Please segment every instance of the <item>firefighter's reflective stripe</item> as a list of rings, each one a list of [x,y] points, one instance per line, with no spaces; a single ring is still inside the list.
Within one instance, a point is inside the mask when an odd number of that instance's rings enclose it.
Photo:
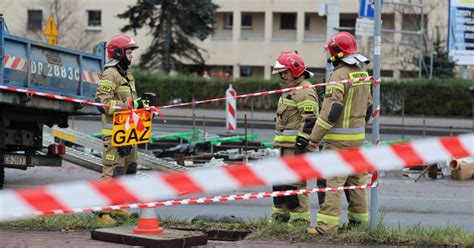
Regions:
[[[290,136],[276,135],[274,138],[274,142],[296,142],[296,135]]]
[[[317,118],[316,124],[320,126],[321,127],[326,130],[329,130],[334,126],[329,123],[325,121],[321,118]]]
[[[296,107],[297,106],[297,102],[293,100],[284,98],[282,97],[280,97],[279,102],[281,104],[293,107]]]
[[[356,128],[333,128],[327,133],[336,134],[356,134],[365,133],[365,128],[363,127],[360,127]]]
[[[347,141],[364,140],[365,138],[365,133],[360,133],[362,134],[326,134],[323,138],[323,140],[327,140],[342,141]]]
[[[340,217],[336,216],[327,215],[323,214],[320,212],[318,212],[317,217],[317,222],[333,225],[339,225],[340,221]]]
[[[99,80],[98,85],[106,85],[111,86],[115,88],[115,85],[112,81],[104,79],[100,79],[102,80]]]
[[[284,208],[280,208],[278,207],[272,206],[272,215],[275,214],[286,214],[288,213],[288,209]]]
[[[131,91],[129,86],[119,86],[118,91],[118,92],[123,93],[129,93]]]
[[[310,211],[305,211],[307,212],[290,212],[290,218],[289,222],[291,222],[301,220],[310,221],[311,215]]]
[[[348,128],[349,126],[350,115],[351,113],[352,104],[354,89],[352,88],[350,88],[344,108],[343,124],[343,128]]]
[[[330,140],[343,141],[348,140],[346,141],[360,140],[364,140],[365,138],[365,133],[347,134],[327,133],[329,134],[324,135],[323,140]]]
[[[363,222],[368,222],[368,213],[356,213],[349,211],[348,214],[348,219],[351,220],[355,220]]]
[[[332,89],[337,88],[335,89],[339,89],[343,94],[345,92],[344,87],[343,85],[339,84],[330,84],[332,85],[327,85],[326,88],[327,92],[329,90],[330,93],[332,93]]]
[[[332,128],[323,138],[323,140],[331,140],[342,141],[346,140],[350,141],[357,140],[364,140],[365,138],[365,130],[362,126],[357,128]]]
[[[104,128],[102,129],[102,133],[103,137],[105,135],[112,135],[112,129],[108,129]]]
[[[275,136],[274,138],[274,142],[296,142],[296,138],[298,134],[298,131],[296,130],[285,130],[281,131],[277,131]]]
[[[304,108],[313,107],[317,109],[319,109],[319,106],[317,102],[312,100],[305,100],[301,102],[298,102],[297,104],[297,108]]]
[[[361,82],[356,82],[352,83],[353,86],[368,85],[372,85],[372,82],[370,81],[359,81]]]

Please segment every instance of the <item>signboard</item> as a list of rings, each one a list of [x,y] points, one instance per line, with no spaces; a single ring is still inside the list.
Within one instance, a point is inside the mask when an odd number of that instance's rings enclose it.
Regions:
[[[43,33],[44,35],[48,37],[48,44],[52,45],[56,45],[57,43],[57,37],[59,33],[58,32],[57,26],[55,22],[54,21],[54,17],[51,15],[49,18],[48,22]]]
[[[474,65],[474,1],[470,0],[451,0],[449,8],[449,19],[448,42],[449,57],[458,65]]]
[[[374,34],[374,21],[373,19],[365,18],[357,18],[356,20],[355,33],[356,35],[367,36],[373,36]]]
[[[374,12],[375,6],[375,0],[360,0],[359,17],[372,18],[373,20],[375,11]],[[383,4],[383,0],[381,0],[382,5]]]
[[[359,17],[375,18],[374,17],[374,0],[361,0],[360,3],[359,13]]]
[[[134,111],[135,117],[132,117],[132,111],[120,111],[114,113],[113,122],[114,120],[112,131],[112,146],[116,147],[136,144],[147,143],[150,141],[151,134],[152,116],[151,111],[141,110]]]

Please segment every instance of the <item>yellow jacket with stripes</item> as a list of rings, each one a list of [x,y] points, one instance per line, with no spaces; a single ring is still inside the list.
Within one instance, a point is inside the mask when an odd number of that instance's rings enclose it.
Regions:
[[[320,113],[310,136],[310,139],[314,142],[318,142],[322,140],[326,143],[332,144],[338,147],[358,147],[363,145],[365,137],[366,116],[368,107],[372,104],[371,85],[371,81],[361,81],[353,83],[341,83],[326,86],[325,96]],[[368,73],[362,70],[356,65],[349,65],[343,63],[336,67],[330,77],[329,81],[336,81],[361,77],[367,77]],[[338,104],[342,105],[342,111],[337,121],[331,122],[329,117],[333,104]]]
[[[281,97],[279,99],[276,117],[276,132],[273,144],[274,147],[294,147],[297,134],[309,137],[310,129],[305,132],[305,124],[307,119],[312,118],[314,124],[319,112],[319,104],[315,88],[309,88],[307,89],[299,90],[282,93]],[[283,84],[281,88],[285,88],[298,86],[311,85],[311,83],[302,77],[301,77],[288,84]]]
[[[125,77],[121,75],[116,67],[107,67],[103,73],[101,79],[98,84],[96,92],[96,99],[101,103],[127,108],[129,107],[128,99],[134,100],[137,98],[137,94],[135,86],[135,81],[131,73],[128,71]],[[107,130],[112,128],[113,118],[113,113],[116,111],[124,111],[115,109],[117,108],[113,108],[103,107],[102,118],[103,134],[108,134]]]

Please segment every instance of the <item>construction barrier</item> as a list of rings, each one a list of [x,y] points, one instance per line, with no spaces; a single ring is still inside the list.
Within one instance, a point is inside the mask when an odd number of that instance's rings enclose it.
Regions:
[[[236,111],[237,113],[237,102],[235,98],[234,97],[236,96],[236,92],[232,87],[230,84],[228,89],[227,89],[225,94],[226,98],[226,128],[228,132],[232,132],[236,130],[237,128]]]
[[[346,186],[334,188],[318,188],[282,191],[264,192],[259,192],[235,194],[231,195],[195,198],[172,200],[157,202],[140,203],[119,205],[100,207],[68,209],[59,209],[47,211],[36,211],[31,214],[37,216],[46,216],[79,213],[97,212],[124,209],[137,209],[180,205],[203,204],[221,202],[239,201],[244,200],[259,199],[305,194],[319,193],[324,192],[371,188],[378,187],[378,183],[373,183],[371,184],[352,186]]]
[[[157,200],[178,198],[183,191],[189,194],[208,194],[258,186],[293,183],[298,181],[316,178],[326,178],[349,175],[369,171],[380,171],[395,170],[422,164],[428,164],[452,158],[474,156],[474,134],[467,134],[456,137],[430,138],[407,143],[348,150],[326,151],[319,153],[309,153],[291,157],[277,158],[271,158],[256,162],[251,165],[246,164],[233,166],[208,168],[186,172],[156,173],[149,177],[118,177],[108,182],[100,181],[89,181],[55,184],[40,187],[0,191],[0,220],[7,220],[21,217],[32,216],[34,211],[48,211],[58,209],[84,208],[94,206],[107,206],[135,202],[146,202]]]
[[[155,208],[141,208],[139,212],[139,216],[138,220],[137,225],[133,230],[133,233],[138,234],[144,234],[148,235],[155,234],[159,234],[163,233],[164,229],[164,228],[159,226],[159,220],[155,212]]]

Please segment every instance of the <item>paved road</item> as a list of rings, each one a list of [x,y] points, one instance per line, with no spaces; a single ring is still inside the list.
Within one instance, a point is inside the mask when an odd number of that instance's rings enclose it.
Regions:
[[[433,180],[427,178],[415,183],[411,178],[382,178],[379,193],[379,213],[384,213],[384,223],[396,226],[406,226],[420,223],[425,226],[438,226],[457,225],[474,232],[474,180],[464,181],[456,181],[447,179]],[[257,199],[259,200],[240,201],[224,203],[218,203],[203,205],[197,205],[162,207],[157,209],[158,214],[162,216],[173,216],[188,219],[201,214],[212,214],[233,215],[247,219],[270,216],[271,199]],[[26,171],[12,170],[6,170],[6,181],[5,188],[17,188],[41,185],[51,183],[78,180],[88,180],[98,178],[98,174],[67,162],[63,162],[63,167],[59,168],[40,167],[30,169]],[[312,212],[317,213],[317,195],[311,195]],[[269,191],[270,187],[245,190],[246,192],[263,191]],[[314,182],[310,182],[310,187],[315,187]],[[342,219],[346,219],[344,214]]]
[[[460,182],[447,179],[433,180],[426,178],[417,183],[408,178],[382,178],[379,193],[379,214],[384,214],[384,223],[397,227],[418,224],[425,226],[439,226],[457,225],[467,230],[474,232],[474,180]],[[262,199],[249,201],[218,203],[213,204],[166,207],[158,208],[157,211],[160,216],[171,216],[190,219],[197,215],[204,214],[214,214],[233,215],[247,219],[270,216],[271,199]],[[97,179],[99,174],[64,161],[62,168],[50,168],[46,167],[34,168],[23,171],[6,169],[6,188],[20,188],[68,181]],[[0,247],[26,247],[63,246],[104,247],[104,243],[89,240],[87,233],[75,233],[69,234],[59,233],[21,232],[0,230]],[[433,119],[425,120],[425,126],[442,129],[445,133],[451,126],[459,130],[469,130],[472,120]],[[161,134],[188,131],[193,128],[188,120],[179,125],[170,121],[166,124],[160,123],[154,124],[154,133]],[[100,132],[101,126],[97,120],[77,119],[69,123],[76,129],[87,133]],[[207,247],[231,247],[235,245],[239,247],[287,247],[288,243],[242,244],[212,243]],[[422,138],[422,121],[419,117],[405,120],[412,125],[418,135],[412,135],[413,138]],[[254,131],[260,133],[260,138],[264,140],[272,140],[273,134],[271,128],[255,128]],[[400,119],[388,117],[382,120],[382,125],[391,125],[396,128],[396,123]],[[225,132],[224,128],[213,125],[206,127],[208,132],[221,133]],[[382,134],[382,139],[390,139],[401,138],[401,133]],[[317,210],[317,196],[312,194],[311,198],[313,217]],[[247,189],[247,191],[268,191],[270,188]],[[270,114],[260,113],[254,118],[267,118]],[[182,112],[172,112],[178,115],[190,114],[188,109]],[[183,118],[183,116],[174,117],[168,114],[168,119]],[[207,111],[199,110],[201,114],[207,114]],[[267,126],[269,120],[261,120]],[[243,128],[236,131],[243,134]],[[310,187],[314,187],[314,182],[310,182]],[[222,124],[222,118],[217,121]],[[427,136],[434,134],[427,132]],[[343,213],[343,220],[347,219]],[[224,192],[227,194],[235,192]]]

